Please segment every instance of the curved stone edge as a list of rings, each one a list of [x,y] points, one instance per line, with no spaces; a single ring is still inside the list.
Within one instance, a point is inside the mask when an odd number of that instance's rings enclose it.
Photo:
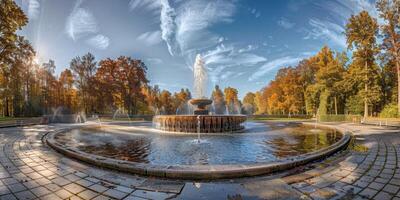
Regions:
[[[345,130],[341,130],[337,127],[327,126],[328,127],[333,128],[343,133],[342,139],[330,146],[322,149],[318,151],[301,155],[294,158],[270,163],[264,163],[244,165],[236,164],[238,165],[181,165],[171,166],[155,165],[118,160],[90,154],[80,151],[75,148],[68,147],[61,144],[54,140],[54,135],[58,133],[70,130],[71,129],[64,129],[48,133],[45,137],[45,140],[48,145],[57,151],[67,156],[96,166],[124,172],[147,176],[176,179],[195,180],[208,180],[249,177],[253,176],[264,175],[286,170],[315,161],[323,159],[347,147],[351,139],[351,133]]]

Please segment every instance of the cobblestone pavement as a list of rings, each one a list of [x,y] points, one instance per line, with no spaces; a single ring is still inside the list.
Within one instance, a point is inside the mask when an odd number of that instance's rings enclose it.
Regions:
[[[335,124],[354,131],[356,140],[355,150],[347,150],[326,160],[280,174],[270,176],[208,182],[201,182],[166,180],[129,175],[95,167],[67,158],[57,153],[42,143],[41,138],[46,132],[54,130],[55,127],[41,125],[26,127],[0,128],[0,199],[48,199],[52,200],[63,199],[227,199],[231,200],[248,199],[379,199],[400,199],[400,136],[397,131],[373,126],[356,126],[348,124]]]

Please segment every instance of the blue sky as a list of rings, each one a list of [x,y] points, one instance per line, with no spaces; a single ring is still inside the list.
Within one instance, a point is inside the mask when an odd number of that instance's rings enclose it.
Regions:
[[[91,52],[99,60],[109,57],[114,58],[123,55],[143,60],[147,64],[150,83],[172,91],[178,91],[182,87],[191,89],[193,85],[192,69],[196,54],[201,54],[206,64],[208,75],[209,94],[216,83],[223,87],[231,86],[237,88],[241,98],[249,91],[256,91],[267,85],[279,69],[285,66],[295,65],[302,59],[316,53],[325,44],[336,50],[341,51],[345,50],[344,26],[349,16],[367,9],[372,16],[377,16],[373,1],[367,0],[223,0],[53,0],[15,0],[29,16],[29,24],[20,32],[30,40],[37,51],[40,62],[55,59],[58,74],[68,66],[72,58]]]

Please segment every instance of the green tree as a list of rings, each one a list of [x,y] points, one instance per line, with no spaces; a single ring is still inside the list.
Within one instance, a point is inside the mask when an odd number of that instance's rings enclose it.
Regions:
[[[357,88],[364,101],[364,118],[368,117],[368,110],[369,104],[373,104],[380,100],[381,91],[379,87],[379,71],[375,62],[375,57],[378,52],[378,47],[376,41],[376,37],[378,33],[378,25],[376,20],[369,15],[367,11],[363,11],[356,15],[352,15],[349,20],[348,24],[346,26],[346,33],[348,49],[352,50],[354,49],[352,61],[348,71],[348,81],[353,84],[353,88]],[[360,91],[363,86],[364,90]]]

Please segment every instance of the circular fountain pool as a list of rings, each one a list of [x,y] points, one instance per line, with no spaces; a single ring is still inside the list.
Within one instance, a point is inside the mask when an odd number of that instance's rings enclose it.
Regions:
[[[61,131],[50,134],[47,139],[48,144],[58,150],[73,157],[95,164],[141,174],[177,178],[187,177],[194,178],[221,178],[254,175],[263,174],[296,166],[327,155],[336,151],[349,141],[347,136],[333,129],[320,127],[316,129],[312,126],[307,126],[300,123],[264,123],[246,122],[246,132],[233,134],[202,134],[199,141],[197,134],[164,134],[153,129],[150,123],[116,124],[103,125],[102,127],[89,126]],[[250,172],[246,173],[240,172],[251,168]],[[192,173],[201,173],[196,175]]]

